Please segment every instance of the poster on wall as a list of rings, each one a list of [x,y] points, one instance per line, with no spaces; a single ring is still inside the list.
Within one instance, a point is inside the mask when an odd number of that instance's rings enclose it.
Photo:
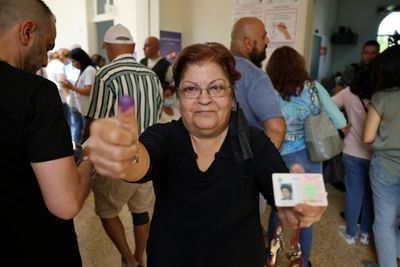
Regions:
[[[272,53],[274,49],[283,45],[287,45],[292,47],[296,47],[298,26],[298,20],[299,0],[233,0],[233,21],[235,21],[242,17],[251,16],[257,17],[265,23],[267,35],[270,40],[268,47],[268,54]]]
[[[160,50],[161,56],[165,58],[172,64],[175,60],[182,48],[182,34],[179,32],[164,31],[160,31]]]

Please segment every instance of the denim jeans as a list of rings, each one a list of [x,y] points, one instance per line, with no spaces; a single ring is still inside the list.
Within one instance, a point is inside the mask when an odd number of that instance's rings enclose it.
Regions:
[[[358,220],[360,219],[360,229],[362,233],[372,233],[372,226],[374,214],[373,212],[372,195],[369,176],[369,172],[370,160],[352,156],[347,154],[343,154],[342,158],[345,170],[345,185],[346,189],[345,200],[346,233],[355,238]]]
[[[299,164],[303,166],[305,172],[310,173],[322,173],[322,162],[313,162],[309,161],[306,148],[305,149],[287,154],[281,156],[285,162],[287,167],[290,169],[293,164]],[[300,232],[300,243],[303,257],[304,261],[304,267],[307,267],[310,256],[312,244],[312,226],[308,227],[302,228]],[[271,210],[268,227],[268,232],[269,244],[273,237],[278,217],[275,211]]]
[[[399,228],[400,222],[400,176],[394,176],[388,173],[382,165],[378,154],[374,153],[371,162],[370,170],[371,184],[373,195],[373,201],[375,216],[373,225],[373,229],[379,265],[381,267],[390,267],[397,266],[397,262],[396,258],[400,256],[400,232]]]
[[[71,125],[70,125],[72,141],[75,143],[79,143],[80,145],[82,137],[84,128],[86,123],[86,119],[85,118],[77,109],[73,107],[70,111],[71,115]]]
[[[68,104],[67,103],[63,103],[63,109],[65,118],[69,127],[70,127],[71,123],[71,119],[70,108]]]

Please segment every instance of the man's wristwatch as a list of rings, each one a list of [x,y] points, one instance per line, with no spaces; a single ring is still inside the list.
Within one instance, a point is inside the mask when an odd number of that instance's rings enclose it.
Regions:
[[[75,161],[77,166],[78,166],[84,161],[90,160],[88,155],[85,155],[84,151],[81,145],[79,144],[74,144],[73,147]]]
[[[83,161],[87,161],[90,160],[88,155],[85,155],[83,156],[78,160],[77,165],[78,167]]]

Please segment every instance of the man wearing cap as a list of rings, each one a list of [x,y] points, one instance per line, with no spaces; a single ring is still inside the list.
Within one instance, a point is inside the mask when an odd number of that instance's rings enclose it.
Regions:
[[[169,61],[164,58],[160,57],[160,42],[158,38],[151,36],[145,40],[145,42],[143,50],[146,57],[139,62],[141,63],[149,68],[154,71],[159,78],[163,86],[171,85],[173,83],[172,66]]]
[[[92,120],[103,118],[114,117],[118,111],[118,100],[121,96],[128,95],[133,97],[137,119],[138,133],[142,132],[151,125],[156,123],[161,113],[162,95],[162,89],[161,84],[155,73],[136,61],[132,55],[136,46],[128,29],[119,23],[109,28],[105,35],[103,45],[110,63],[99,70],[96,75],[91,95],[91,102],[87,116],[89,121],[86,130],[86,137]],[[93,183],[93,189],[95,200],[95,210],[101,221],[106,232],[121,254],[122,258],[122,266],[141,266],[149,229],[149,210],[153,208],[154,196],[152,182],[140,184],[130,183],[97,175],[94,176]],[[121,209],[127,203],[133,219],[135,240],[135,252],[133,255],[129,247],[123,225],[118,215]]]

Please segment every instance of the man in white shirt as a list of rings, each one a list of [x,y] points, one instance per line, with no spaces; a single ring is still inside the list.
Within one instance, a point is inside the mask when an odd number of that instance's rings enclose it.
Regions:
[[[63,104],[64,114],[69,126],[70,124],[70,109],[67,103],[67,98],[69,94],[68,90],[62,88],[60,82],[67,78],[66,77],[64,66],[68,61],[67,56],[70,50],[63,48],[61,48],[53,54],[52,58],[49,62],[46,67],[47,78],[56,84],[60,95],[61,100]]]

